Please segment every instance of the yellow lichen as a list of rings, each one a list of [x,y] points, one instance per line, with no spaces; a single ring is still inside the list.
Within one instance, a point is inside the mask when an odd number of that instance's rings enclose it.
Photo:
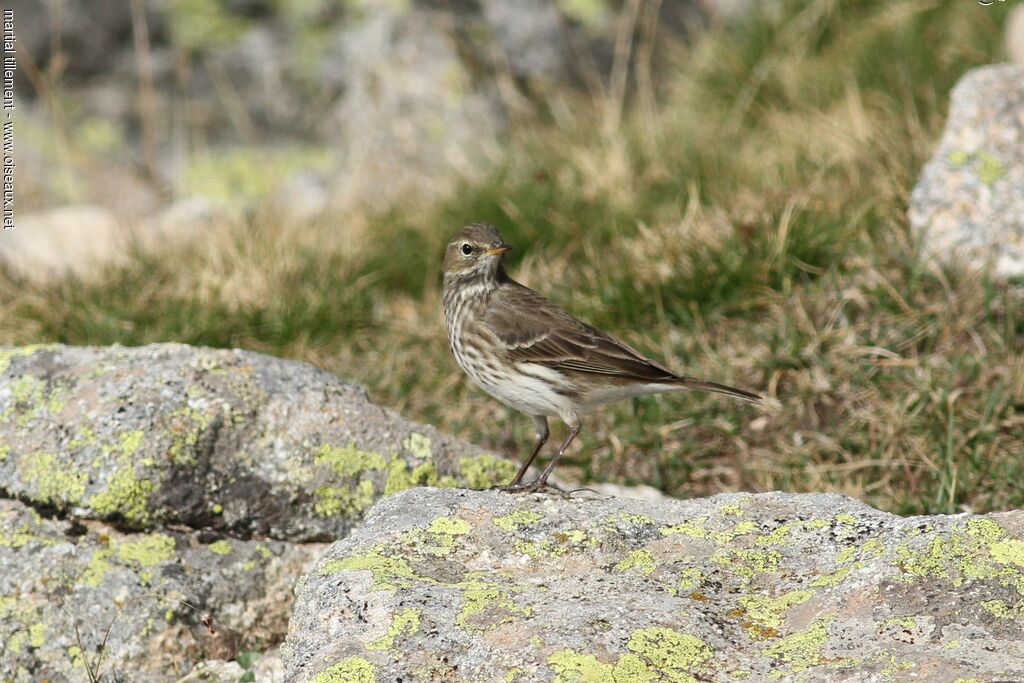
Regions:
[[[664,627],[649,627],[639,629],[633,632],[627,644],[628,649],[648,662],[651,667],[673,682],[686,683],[697,680],[691,672],[701,672],[703,663],[712,657],[712,650],[704,641],[695,636]]]
[[[515,603],[509,592],[511,587],[501,584],[493,574],[488,572],[469,572],[460,583],[453,584],[463,592],[463,606],[454,623],[465,629],[482,631],[516,619],[518,615],[529,616],[532,611],[530,607],[521,607]]]
[[[232,547],[229,541],[223,539],[214,542],[209,545],[208,548],[212,553],[223,556],[229,555],[232,551]]]
[[[640,549],[631,552],[628,557],[618,563],[615,567],[615,571],[625,571],[633,568],[643,574],[650,574],[656,570],[657,566],[651,553],[645,549]]]
[[[396,558],[383,555],[383,547],[378,545],[373,547],[366,553],[327,562],[320,570],[320,574],[325,576],[341,571],[371,571],[373,578],[373,590],[393,590],[411,585],[413,579],[418,578],[406,560],[402,558]]]
[[[483,489],[510,481],[517,471],[516,464],[489,454],[482,454],[477,456],[467,457],[459,459],[459,470],[461,482],[465,487],[472,489]]]
[[[412,608],[407,608],[395,615],[386,634],[366,645],[368,650],[381,650],[393,647],[395,640],[402,636],[411,636],[416,634],[419,630],[421,614],[419,610]]]
[[[792,607],[803,603],[810,599],[812,592],[805,590],[794,590],[777,597],[754,595],[742,596],[738,599],[738,603],[743,606],[747,616],[754,624],[769,628],[778,628],[783,623],[783,615]]]
[[[420,460],[430,460],[433,456],[431,440],[423,434],[417,433],[411,433],[403,442],[403,447],[411,453],[416,458]]]
[[[313,683],[377,683],[376,673],[374,665],[363,657],[353,656],[345,659],[316,674],[313,679]]]
[[[828,634],[828,627],[831,617],[816,619],[807,629],[792,634],[765,649],[763,653],[774,659],[789,663],[794,670],[799,670],[819,663],[822,659],[822,653]]]
[[[493,519],[493,523],[500,528],[510,532],[518,530],[520,528],[531,525],[539,521],[543,518],[541,514],[536,512],[524,510],[518,510]]]
[[[714,553],[711,557],[712,561],[727,568],[740,577],[749,578],[761,573],[769,573],[777,571],[781,555],[777,550],[751,550],[727,547]]]
[[[126,562],[133,562],[142,567],[150,567],[163,562],[173,560],[175,556],[174,552],[176,544],[174,539],[164,534],[155,533],[141,538],[135,541],[126,541],[116,544],[115,548],[118,558]]]
[[[78,504],[84,496],[89,475],[72,462],[59,460],[55,455],[48,453],[34,453],[22,456],[17,469],[18,476],[31,487],[29,495],[41,502],[63,505]]]
[[[706,522],[706,518],[698,518],[686,522],[661,528],[659,532],[663,535],[671,535],[680,534],[695,538],[706,538],[709,532],[702,526]]]
[[[96,513],[104,516],[118,514],[126,520],[140,526],[147,524],[150,519],[149,503],[151,495],[156,487],[156,483],[138,477],[132,463],[123,461],[111,477],[106,489],[92,496],[87,503]]]

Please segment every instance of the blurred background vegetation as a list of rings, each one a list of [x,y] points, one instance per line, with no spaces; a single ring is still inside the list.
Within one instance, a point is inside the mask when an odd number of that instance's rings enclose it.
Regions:
[[[441,253],[452,232],[466,222],[494,222],[516,248],[510,255],[512,274],[582,317],[683,372],[758,390],[769,396],[764,410],[697,393],[620,402],[590,419],[562,472],[582,480],[650,484],[674,496],[689,497],[736,490],[838,491],[898,513],[981,511],[1024,506],[1024,317],[1019,286],[924,261],[906,218],[909,193],[941,133],[952,85],[971,67],[1000,61],[1008,2],[986,7],[962,0],[786,1],[753,4],[727,18],[711,16],[658,35],[657,48],[644,49],[645,1],[608,4],[608,50],[594,49],[592,75],[583,70],[547,87],[512,79],[518,95],[503,97],[505,127],[488,130],[479,155],[430,192],[415,191],[416,180],[381,201],[329,202],[317,213],[285,209],[277,188],[288,169],[330,165],[324,143],[301,143],[302,121],[286,146],[259,147],[260,120],[235,125],[230,152],[208,139],[188,139],[188,170],[164,184],[162,198],[207,192],[217,200],[245,199],[208,214],[199,233],[153,246],[139,239],[123,258],[92,271],[38,279],[7,264],[0,269],[0,343],[139,344],[162,341],[250,349],[308,361],[368,387],[373,400],[508,455],[520,457],[531,440],[531,423],[468,385],[448,352],[439,305]],[[41,122],[19,121],[23,133],[55,129],[39,181],[23,180],[21,211],[121,192],[121,184],[99,170],[134,150],[142,166],[164,135],[142,117],[126,143],[96,117],[76,116],[50,59],[23,91],[40,103]],[[252,19],[226,5],[189,0],[189,14],[168,14],[166,39],[178,47],[169,69],[179,75],[215,42],[242,33]],[[585,36],[595,3],[576,2],[567,14]],[[310,28],[299,53],[316,55],[317,33]]]

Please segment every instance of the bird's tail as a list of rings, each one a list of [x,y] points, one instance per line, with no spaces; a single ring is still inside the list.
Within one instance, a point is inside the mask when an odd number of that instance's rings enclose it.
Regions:
[[[700,380],[694,378],[684,377],[680,377],[678,382],[687,388],[707,391],[726,395],[738,398],[747,401],[755,403],[760,403],[762,399],[760,395],[745,390],[713,382]]]

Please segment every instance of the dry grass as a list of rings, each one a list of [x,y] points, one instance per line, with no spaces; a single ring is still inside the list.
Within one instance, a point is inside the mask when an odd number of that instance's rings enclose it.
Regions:
[[[344,215],[300,225],[283,223],[270,206],[174,253],[134,257],[132,264],[87,283],[66,281],[40,288],[0,275],[0,344],[53,340],[82,344],[139,343],[167,340],[251,348],[310,361],[368,385],[375,400],[507,453],[521,453],[530,438],[530,423],[467,385],[448,353],[439,311],[439,257],[450,232],[467,221],[494,221],[515,245],[513,273],[574,312],[688,373],[762,390],[769,398],[763,411],[696,394],[636,399],[592,417],[566,465],[581,478],[651,483],[676,496],[695,496],[730,490],[840,491],[900,513],[1019,508],[1024,448],[1024,323],[1021,288],[991,283],[983,276],[923,263],[906,223],[906,200],[940,132],[949,89],[967,68],[997,60],[1002,10],[958,2],[844,3],[816,0],[726,30],[715,28],[677,57],[663,97],[626,111],[617,125],[609,125],[607,102],[571,102],[575,115],[532,126],[510,145],[508,163],[491,177],[465,184],[451,199],[400,206],[385,215]]]

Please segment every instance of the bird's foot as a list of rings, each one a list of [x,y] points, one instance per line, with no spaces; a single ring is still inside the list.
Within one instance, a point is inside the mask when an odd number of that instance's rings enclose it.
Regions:
[[[588,489],[575,489],[567,491],[556,485],[539,479],[529,482],[524,482],[495,486],[490,489],[508,493],[545,493],[559,495],[564,498],[570,498],[572,493],[582,490],[590,490]]]

